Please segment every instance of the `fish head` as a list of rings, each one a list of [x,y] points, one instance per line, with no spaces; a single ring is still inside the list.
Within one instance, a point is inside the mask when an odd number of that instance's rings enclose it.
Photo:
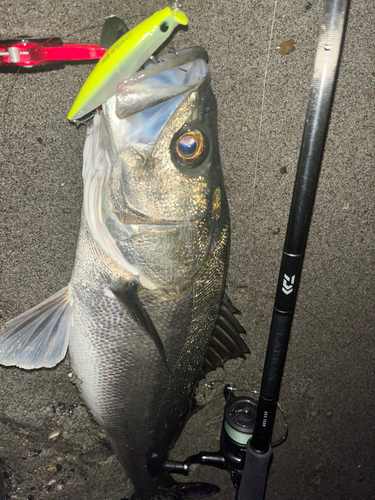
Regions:
[[[124,258],[139,273],[135,276],[146,278],[159,290],[169,294],[180,295],[192,286],[195,277],[210,258],[220,238],[224,226],[228,226],[228,211],[220,162],[217,133],[217,110],[216,101],[211,89],[208,68],[204,56],[193,59],[181,65],[189,54],[188,49],[184,53],[152,66],[133,78],[118,85],[116,95],[104,104],[100,115],[107,167],[102,189],[102,210],[103,220],[114,244]],[[158,72],[158,66],[168,67],[165,71]]]

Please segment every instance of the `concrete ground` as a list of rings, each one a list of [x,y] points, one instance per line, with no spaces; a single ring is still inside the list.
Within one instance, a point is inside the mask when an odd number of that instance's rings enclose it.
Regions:
[[[280,397],[289,425],[289,439],[275,450],[268,482],[266,500],[373,500],[375,496],[374,382],[374,181],[373,158],[374,134],[374,30],[372,2],[352,1],[342,62],[317,195]],[[180,459],[202,450],[217,450],[223,407],[222,389],[225,383],[259,389],[280,259],[299,152],[323,2],[278,0],[274,15],[274,0],[255,1],[193,0],[182,5],[190,21],[189,29],[177,32],[173,43],[179,48],[201,44],[209,53],[213,88],[218,101],[220,150],[231,212],[232,242],[227,291],[234,304],[242,311],[242,322],[248,332],[247,340],[252,352],[246,361],[230,361],[225,369],[210,374],[206,382],[207,406],[190,420],[172,455]],[[81,167],[84,130],[70,125],[65,117],[93,65],[75,65],[51,71],[0,75],[1,122],[0,126],[1,202],[0,237],[2,268],[1,297],[1,322],[5,322],[53,294],[68,282],[72,270],[82,197]],[[0,498],[26,500],[120,500],[130,493],[130,484],[71,383],[69,358],[55,369],[26,372],[14,368],[0,369],[0,467],[5,484],[0,487]],[[0,4],[0,39],[26,35],[35,37],[60,36],[66,42],[98,43],[104,17],[114,13],[132,27],[166,4],[158,0],[56,2],[17,0]],[[227,472],[199,467],[190,479],[212,481],[222,488],[215,500],[235,498]],[[275,50],[279,42],[294,38],[295,50],[283,57]]]

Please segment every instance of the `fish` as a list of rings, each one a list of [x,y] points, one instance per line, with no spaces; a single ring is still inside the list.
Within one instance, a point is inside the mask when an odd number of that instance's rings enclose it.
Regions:
[[[83,157],[84,198],[74,266],[69,284],[40,304],[10,321],[0,333],[0,364],[29,369],[56,366],[68,353],[79,391],[97,423],[104,429],[113,450],[134,485],[134,499],[207,498],[219,490],[217,486],[204,483],[176,483],[167,472],[153,473],[149,466],[151,456],[161,464],[167,459],[194,408],[194,393],[199,380],[232,357],[243,357],[250,351],[240,334],[246,333],[235,316],[238,312],[224,291],[229,256],[230,230],[229,211],[219,153],[217,126],[217,104],[211,88],[207,54],[202,48],[195,47],[148,62],[145,68],[117,85],[116,93],[99,108],[87,129]]]

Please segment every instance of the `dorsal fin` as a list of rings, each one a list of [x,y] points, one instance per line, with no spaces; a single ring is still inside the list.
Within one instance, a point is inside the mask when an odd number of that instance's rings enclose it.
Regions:
[[[240,314],[240,312],[235,308],[226,294],[224,294],[215,328],[213,332],[211,341],[206,352],[206,355],[200,373],[200,378],[204,378],[208,372],[215,370],[218,367],[222,367],[226,361],[232,358],[240,357],[244,358],[246,353],[250,353],[249,348],[239,334],[246,334],[245,330],[235,317],[234,314]]]
[[[137,290],[137,286],[135,282],[127,282],[112,289],[111,289],[116,299],[123,309],[125,309],[136,322],[143,327],[149,338],[153,341],[161,356],[170,374],[172,374],[168,364],[163,343],[151,319],[146,310],[143,306],[138,296]]]

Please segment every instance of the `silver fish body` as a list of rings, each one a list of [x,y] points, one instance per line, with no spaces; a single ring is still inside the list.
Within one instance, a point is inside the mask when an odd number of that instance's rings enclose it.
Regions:
[[[217,135],[216,103],[210,85],[206,62],[199,57],[187,62],[183,53],[175,62],[165,62],[166,71],[158,74],[154,67],[147,71],[152,77],[123,83],[118,88],[118,94],[105,103],[88,129],[84,153],[84,205],[73,273],[69,285],[49,299],[10,322],[0,336],[0,363],[29,368],[53,366],[65,356],[68,344],[71,363],[80,392],[99,425],[103,427],[118,458],[127,472],[141,498],[152,498],[159,487],[170,483],[167,473],[154,478],[147,472],[147,462],[153,452],[163,461],[179,436],[188,417],[194,393],[218,318],[224,291],[229,245],[229,214],[220,162]],[[227,358],[211,348],[211,366],[218,366]],[[238,354],[242,355],[246,348],[239,346]],[[193,49],[191,54],[201,54],[201,50]]]
[[[164,458],[176,440],[186,421],[201,367],[217,318],[224,289],[229,239],[229,213],[223,185],[217,142],[215,101],[206,76],[206,81],[195,91],[188,94],[167,122],[149,156],[139,153],[132,144],[123,150],[112,152],[113,164],[106,194],[118,211],[117,219],[128,228],[121,234],[120,223],[116,233],[123,255],[156,287],[151,290],[124,272],[102,252],[91,236],[86,220],[82,220],[75,265],[70,286],[74,304],[75,320],[69,343],[71,363],[79,381],[80,389],[97,422],[104,428],[118,457],[138,490],[150,489],[150,478],[145,469],[147,459],[152,451]],[[176,166],[171,156],[171,145],[177,131],[200,129],[208,143],[204,146],[209,150],[203,164],[190,168]],[[152,321],[164,346],[169,372],[155,344],[142,326],[111,292],[113,288],[120,289],[130,283],[136,286],[139,299]],[[92,134],[111,134],[111,115],[107,121],[106,113],[112,110],[105,110],[95,118]],[[113,150],[118,147],[113,139]],[[126,185],[122,190],[121,181]]]
[[[186,421],[201,367],[217,318],[224,289],[229,239],[229,213],[223,185],[217,142],[215,101],[206,76],[206,82],[185,97],[166,123],[155,145],[147,156],[135,150],[133,144],[118,153],[112,151],[112,169],[105,196],[111,198],[117,219],[116,238],[122,253],[144,278],[145,285],[124,271],[105,255],[91,236],[85,216],[82,221],[70,289],[74,303],[75,319],[69,342],[70,357],[83,397],[100,425],[104,428],[118,457],[139,491],[151,490],[150,477],[146,470],[147,459],[152,451],[164,458],[176,440]],[[203,163],[190,169],[176,165],[170,152],[176,132],[198,128],[204,135],[208,152]],[[121,290],[129,285],[136,288],[136,293],[159,335],[164,347],[167,365],[144,328],[112,293],[113,289]],[[112,124],[109,108],[96,116],[91,134],[110,134]],[[121,224],[127,226],[121,235]],[[113,150],[118,147],[113,139]],[[102,142],[94,136],[93,141]]]

